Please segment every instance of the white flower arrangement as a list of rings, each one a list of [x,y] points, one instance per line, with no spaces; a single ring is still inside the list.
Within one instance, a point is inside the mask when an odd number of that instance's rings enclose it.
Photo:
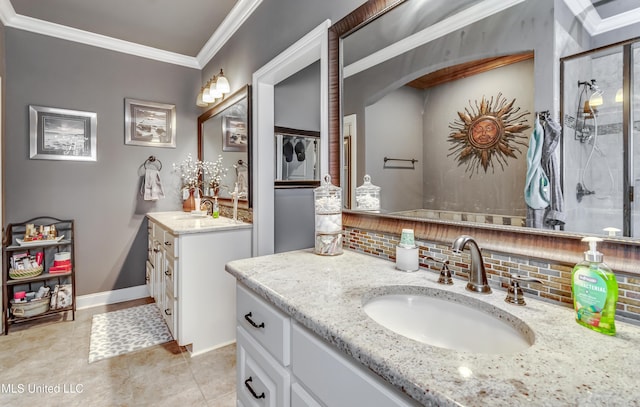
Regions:
[[[223,167],[222,164],[223,157],[219,154],[217,161],[213,162],[207,161],[194,160],[191,154],[188,154],[187,158],[181,163],[179,165],[173,164],[173,170],[180,173],[183,185],[182,184],[182,189],[199,189],[202,183],[202,179],[207,179],[211,187],[220,186],[222,179],[226,176],[228,169]]]

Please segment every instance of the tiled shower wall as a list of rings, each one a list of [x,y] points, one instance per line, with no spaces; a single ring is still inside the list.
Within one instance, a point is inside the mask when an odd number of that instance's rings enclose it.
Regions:
[[[506,290],[509,274],[516,274],[540,279],[544,284],[530,283],[520,283],[527,297],[536,297],[568,307],[572,306],[571,283],[571,272],[573,266],[530,259],[498,253],[492,253],[482,250],[483,257],[490,286]],[[399,242],[399,236],[347,227],[344,229],[343,244],[345,248],[389,260],[395,262],[395,249]],[[426,259],[428,256],[440,261],[449,260],[449,268],[455,278],[467,280],[470,263],[470,257],[467,251],[461,254],[452,253],[450,246],[417,240],[421,268],[439,273],[441,269],[441,264]],[[619,296],[616,317],[623,317],[640,324],[640,279],[616,274],[619,287]]]

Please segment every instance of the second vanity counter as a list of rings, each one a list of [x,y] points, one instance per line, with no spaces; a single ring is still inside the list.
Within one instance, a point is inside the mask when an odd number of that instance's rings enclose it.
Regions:
[[[151,212],[147,214],[148,218],[158,223],[175,235],[184,234],[210,232],[235,229],[252,228],[252,224],[223,217],[215,218],[211,216],[196,216],[188,212],[172,211],[166,212]]]
[[[497,290],[488,295],[465,292],[465,282],[456,279],[453,286],[438,285],[436,273],[424,271],[406,273],[396,270],[394,263],[351,251],[335,257],[317,256],[310,250],[302,250],[229,262],[225,268],[241,283],[349,357],[354,359],[404,393],[423,405],[506,406],[520,405],[625,406],[640,405],[640,388],[636,385],[640,371],[640,327],[617,322],[618,334],[613,338],[590,330],[576,324],[571,309],[528,298],[524,308],[504,303],[505,291]],[[420,343],[386,329],[368,317],[363,310],[363,301],[374,293],[381,294],[402,292],[403,286],[424,287],[453,292],[484,301],[523,320],[535,332],[535,343],[526,350],[517,353],[496,355],[471,353],[445,349]]]
[[[146,278],[149,291],[159,307],[174,338],[180,346],[185,346],[193,356],[235,342],[235,314],[229,311],[235,306],[235,279],[224,271],[224,264],[230,261],[251,256],[252,225],[227,218],[198,217],[186,212],[173,211],[148,213],[148,256],[146,264]]]

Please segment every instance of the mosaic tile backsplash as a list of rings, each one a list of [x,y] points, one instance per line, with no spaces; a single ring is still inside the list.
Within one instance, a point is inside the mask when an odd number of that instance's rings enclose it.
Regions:
[[[558,264],[481,250],[482,252],[488,279],[492,288],[507,290],[508,277],[511,273],[540,279],[544,284],[530,283],[521,283],[525,296],[550,301],[569,307],[573,305],[571,290],[571,274],[573,265]],[[343,244],[344,248],[394,261],[396,247],[399,242],[400,236],[347,227],[344,229]],[[470,266],[470,257],[467,249],[461,254],[452,253],[450,246],[423,241],[416,239],[416,243],[419,247],[420,267],[438,273],[442,270],[440,262],[448,260],[450,269],[454,277],[463,280],[467,280]],[[616,274],[619,287],[619,298],[617,306],[616,317],[625,319],[635,323],[640,323],[640,279]],[[439,261],[427,260],[429,256]]]

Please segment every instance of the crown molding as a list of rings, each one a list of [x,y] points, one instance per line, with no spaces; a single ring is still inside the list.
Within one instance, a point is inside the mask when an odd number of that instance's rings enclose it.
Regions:
[[[605,19],[602,19],[591,2],[588,0],[564,0],[564,2],[570,10],[582,24],[585,29],[591,36],[595,36],[601,34],[630,25],[640,22],[640,7],[628,11]]]
[[[260,4],[263,0],[239,0],[203,47],[196,58],[189,56],[114,38],[46,21],[17,14],[9,0],[0,0],[0,19],[5,26],[75,42],[158,61],[201,70],[224,45]]]
[[[343,74],[344,78],[354,75],[380,63],[448,34],[487,17],[523,2],[524,0],[485,0],[460,12],[408,37],[359,60],[343,68]]]
[[[224,45],[240,27],[251,15],[262,2],[262,0],[239,0],[211,37],[205,44],[196,57],[196,59],[202,69]]]

